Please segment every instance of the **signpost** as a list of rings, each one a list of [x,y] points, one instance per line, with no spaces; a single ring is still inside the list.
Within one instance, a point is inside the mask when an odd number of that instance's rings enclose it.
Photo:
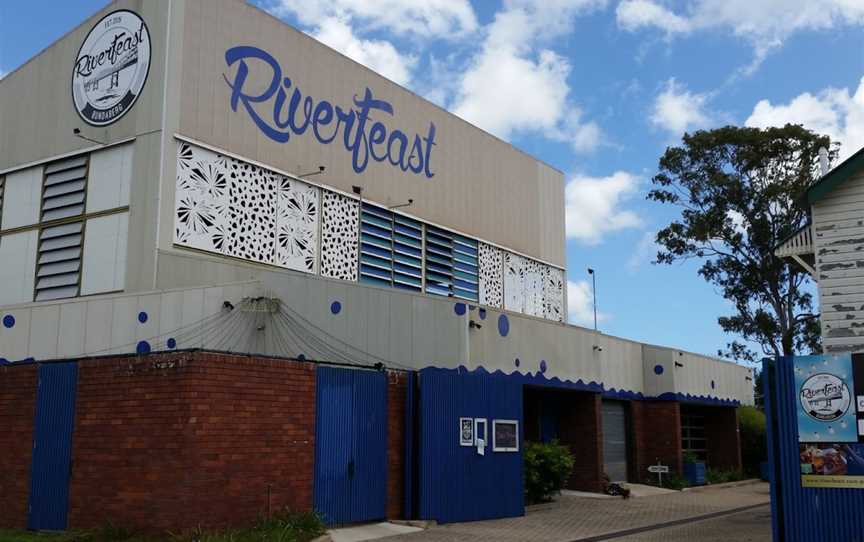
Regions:
[[[658,485],[662,486],[662,474],[668,474],[670,470],[668,466],[662,465],[659,461],[657,465],[652,465],[648,467],[648,471],[652,473],[656,473],[658,476]]]

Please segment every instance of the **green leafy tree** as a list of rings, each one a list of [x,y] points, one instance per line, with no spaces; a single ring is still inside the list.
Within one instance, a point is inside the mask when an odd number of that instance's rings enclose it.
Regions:
[[[818,350],[820,341],[818,315],[813,312],[814,297],[804,288],[810,276],[798,266],[774,256],[776,246],[807,223],[807,210],[795,202],[819,176],[819,148],[829,149],[829,159],[835,158],[837,150],[831,147],[829,138],[814,133],[798,125],[787,125],[781,128],[758,129],[731,126],[684,135],[681,146],[669,147],[661,158],[648,199],[680,208],[680,217],[658,232],[656,241],[660,247],[656,262],[665,264],[692,259],[703,261],[698,273],[736,307],[733,314],[717,318],[723,330],[761,347],[761,355],[778,356]],[[760,355],[744,341],[732,340],[718,355],[754,362]]]

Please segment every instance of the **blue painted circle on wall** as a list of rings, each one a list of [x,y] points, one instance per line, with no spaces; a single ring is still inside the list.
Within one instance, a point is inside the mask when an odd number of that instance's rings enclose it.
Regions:
[[[714,380],[712,380],[711,383],[711,388],[714,389],[715,389],[716,385]]]
[[[486,309],[482,308],[480,308],[478,313],[481,320],[485,320],[487,315],[487,313]]]
[[[305,361],[306,360],[306,356],[302,353],[297,356],[297,360],[301,361]]]
[[[654,366],[654,373],[657,375],[662,375],[664,371],[664,367],[663,366],[659,364]]]
[[[141,341],[137,344],[136,348],[136,352],[141,355],[145,354],[149,354],[151,350],[151,348],[150,344],[146,341]]]
[[[454,313],[460,316],[464,315],[466,312],[467,306],[463,303],[456,303],[454,306]]]
[[[510,327],[509,320],[505,314],[501,314],[498,319],[498,329],[499,333],[502,337],[506,337],[509,333]]]
[[[10,314],[11,315],[5,315],[3,318],[3,323],[4,327],[9,328],[15,327],[14,326],[16,321],[14,316]]]
[[[138,313],[138,321],[143,324],[147,322],[148,318],[148,314],[146,312],[142,311]]]
[[[519,367],[521,363],[519,359],[520,358],[516,358],[514,362],[515,366],[518,367]]]
[[[176,348],[176,340],[173,338],[169,338],[167,341],[167,346],[169,349],[173,349]]]
[[[545,373],[547,370],[547,363],[545,360],[541,360],[540,365],[540,369],[541,373]]]
[[[335,315],[340,313],[342,308],[341,302],[337,301],[333,301],[330,307],[331,313]]]

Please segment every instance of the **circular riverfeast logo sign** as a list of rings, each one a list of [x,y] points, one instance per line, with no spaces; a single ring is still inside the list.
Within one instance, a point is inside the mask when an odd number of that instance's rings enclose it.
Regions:
[[[150,36],[146,24],[135,12],[121,9],[107,15],[93,27],[80,48],[72,75],[72,94],[76,109],[83,120],[94,126],[106,126],[118,120],[132,107],[144,87],[149,71],[151,52]]]
[[[829,422],[839,419],[847,412],[851,402],[851,393],[845,381],[835,375],[827,373],[819,373],[810,377],[801,385],[800,394],[800,402],[805,412],[812,418],[818,421]]]

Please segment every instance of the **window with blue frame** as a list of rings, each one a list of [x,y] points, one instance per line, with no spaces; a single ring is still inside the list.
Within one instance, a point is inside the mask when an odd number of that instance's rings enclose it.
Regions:
[[[426,225],[425,262],[426,292],[435,295],[450,296],[477,302],[479,298],[478,259],[478,241],[432,226]]]
[[[418,292],[422,291],[422,223],[370,204],[363,203],[361,215],[360,250],[360,282],[382,286],[401,288]]]

